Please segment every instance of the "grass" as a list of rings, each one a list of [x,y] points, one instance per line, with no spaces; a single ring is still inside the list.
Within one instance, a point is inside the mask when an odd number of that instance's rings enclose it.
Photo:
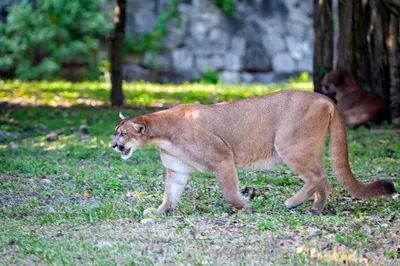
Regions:
[[[112,265],[123,264],[142,265],[189,264],[194,265],[221,264],[297,264],[313,265],[317,264],[394,265],[399,263],[400,200],[385,198],[362,200],[351,197],[335,180],[330,169],[329,155],[326,159],[326,169],[333,186],[327,212],[318,216],[309,216],[306,211],[311,205],[310,201],[294,210],[287,211],[282,203],[302,186],[302,182],[287,166],[268,171],[239,171],[240,185],[251,191],[254,213],[239,216],[223,200],[212,174],[193,174],[178,209],[168,216],[154,216],[155,225],[142,224],[144,209],[158,206],[162,199],[165,172],[160,161],[157,148],[150,146],[140,149],[125,163],[109,146],[109,137],[118,121],[119,109],[103,106],[92,107],[92,103],[105,104],[109,91],[105,84],[89,83],[30,83],[8,82],[1,85],[0,130],[15,133],[4,137],[4,142],[0,144],[0,265],[55,264],[73,265],[78,264]],[[360,180],[367,182],[379,177],[393,180],[399,188],[400,164],[400,134],[390,130],[375,133],[365,128],[349,131],[349,149],[352,168]],[[142,106],[155,106],[165,97],[163,105],[189,101],[212,102],[262,94],[283,86],[276,85],[268,89],[262,86],[194,85],[170,86],[136,83],[127,85],[127,101],[133,105],[141,101],[138,91],[150,97]],[[123,111],[130,115],[139,115],[150,110],[129,108]],[[85,138],[78,130],[83,123],[89,126],[89,138]],[[46,141],[46,135],[56,130],[59,134],[57,141]]]
[[[154,107],[161,107],[173,105],[180,103],[186,103],[199,102],[208,104],[262,95],[278,90],[286,88],[308,90],[312,90],[312,82],[292,83],[289,88],[284,84],[271,84],[267,86],[263,84],[243,85],[232,85],[224,84],[210,85],[198,84],[166,85],[138,82],[124,84],[125,101],[127,105]],[[5,81],[0,81],[0,101],[25,105],[29,104],[38,105],[61,106],[68,107],[76,105],[101,106],[109,103],[110,85],[103,82],[87,82],[75,83],[62,81],[56,82],[48,82],[44,81],[36,82],[21,82],[17,80]]]

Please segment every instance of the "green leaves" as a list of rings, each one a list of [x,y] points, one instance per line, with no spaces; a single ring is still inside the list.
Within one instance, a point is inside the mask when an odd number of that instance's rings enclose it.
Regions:
[[[13,72],[15,77],[26,80],[41,79],[54,79],[62,77],[62,66],[67,63],[86,65],[89,70],[92,64],[96,65],[103,53],[99,53],[100,47],[100,39],[105,37],[113,25],[108,22],[100,10],[100,6],[103,1],[90,0],[78,1],[61,0],[57,1],[51,0],[40,1],[35,10],[30,3],[26,1],[11,7],[7,23],[0,25],[0,70]]]

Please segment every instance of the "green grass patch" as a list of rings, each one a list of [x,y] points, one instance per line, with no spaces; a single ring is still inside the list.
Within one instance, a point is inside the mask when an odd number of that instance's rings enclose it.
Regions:
[[[325,163],[332,186],[332,191],[325,214],[317,216],[307,215],[311,200],[291,211],[284,209],[283,202],[301,188],[302,182],[295,173],[285,166],[269,171],[238,171],[241,187],[249,187],[257,191],[252,199],[254,213],[240,216],[224,202],[213,175],[208,173],[194,173],[176,211],[167,216],[154,217],[156,225],[141,225],[144,209],[158,206],[163,196],[165,171],[160,162],[158,148],[150,146],[140,149],[125,163],[109,146],[110,136],[119,120],[118,115],[119,109],[108,107],[91,107],[89,102],[107,103],[109,88],[104,83],[29,83],[7,82],[3,85],[0,109],[0,130],[14,133],[18,136],[8,136],[0,145],[0,265],[43,264],[87,264],[104,265],[127,264],[161,265],[170,264],[216,265],[231,264],[306,264],[370,264],[397,265],[398,261],[400,204],[398,200],[385,198],[362,200],[351,197],[331,174],[329,155]],[[349,153],[353,171],[363,183],[379,178],[392,179],[400,187],[400,134],[388,129],[378,134],[364,127],[356,131],[349,130]],[[260,85],[244,86],[187,84],[178,86],[135,83],[126,85],[127,101],[132,104],[140,103],[139,90],[150,97],[143,105],[151,106],[163,98],[166,105],[182,102],[196,101],[208,103],[264,94],[280,88]],[[22,98],[43,106],[24,106],[13,104]],[[48,142],[45,135],[53,131],[61,132],[57,140]],[[83,124],[88,125],[89,138],[84,139],[78,129]],[[129,108],[123,111],[133,116],[149,111]],[[71,107],[67,108],[58,102],[68,103]]]

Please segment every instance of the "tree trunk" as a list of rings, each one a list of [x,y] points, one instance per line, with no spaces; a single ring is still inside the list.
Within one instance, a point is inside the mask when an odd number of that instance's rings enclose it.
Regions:
[[[327,73],[332,70],[333,66],[333,27],[332,4],[332,0],[314,0],[314,10],[313,14],[314,18],[314,48],[313,69],[313,73],[314,91],[321,93],[320,84],[322,77]]]
[[[367,41],[366,37],[368,29],[370,13],[369,5],[363,4],[361,0],[354,0],[350,1],[339,1],[339,31],[338,50],[337,54],[338,58],[336,68],[346,70],[354,75],[360,84],[365,85],[370,85],[369,74],[369,66],[367,45]]]
[[[390,17],[390,23],[388,43],[390,74],[391,85],[390,88],[390,103],[391,119],[393,123],[398,127],[400,127],[400,42],[399,38],[400,34],[400,18],[392,14]]]
[[[122,48],[125,36],[126,18],[126,0],[117,0],[117,3],[115,7],[114,22],[115,27],[110,37],[110,49],[109,56],[110,54],[111,72],[111,106],[122,106],[124,102],[124,98],[122,88]]]
[[[385,99],[389,100],[390,82],[390,77],[389,58],[387,42],[389,35],[390,12],[381,4],[379,0],[370,0],[371,10],[371,26],[367,37],[369,41],[369,58],[371,63],[370,72],[372,91],[376,94]]]

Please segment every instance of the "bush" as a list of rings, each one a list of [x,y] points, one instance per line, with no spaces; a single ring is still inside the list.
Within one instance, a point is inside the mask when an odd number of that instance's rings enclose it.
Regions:
[[[27,80],[60,78],[62,74],[62,67],[66,65],[86,65],[89,70],[89,77],[93,78],[100,73],[97,68],[97,62],[106,55],[100,52],[100,39],[105,37],[113,26],[100,11],[101,0],[82,0],[78,1],[62,0],[41,0],[35,9],[27,0],[10,8],[7,23],[0,23],[0,72],[12,72],[16,78]]]

